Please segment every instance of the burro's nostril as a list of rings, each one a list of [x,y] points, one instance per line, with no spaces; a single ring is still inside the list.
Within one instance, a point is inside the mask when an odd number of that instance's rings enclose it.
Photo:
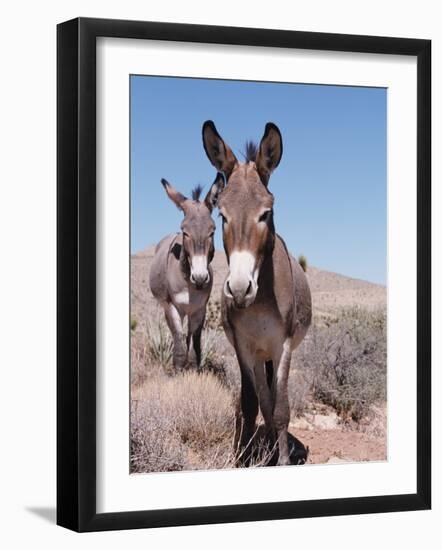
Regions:
[[[227,284],[226,284],[228,292],[232,297],[233,295],[233,293],[231,288],[230,285],[229,281],[227,281]]]
[[[254,297],[254,289],[253,280],[247,278],[247,286],[244,284],[235,284],[235,281],[231,282],[230,278],[225,282],[224,289],[224,293],[228,298],[233,299],[236,307],[241,308],[245,307],[249,304],[249,300]]]
[[[195,285],[198,288],[202,288],[210,282],[210,273],[207,271],[199,273],[192,272],[190,275],[190,279],[191,283]]]
[[[255,299],[257,292],[257,279],[259,275],[254,255],[246,251],[233,251],[229,259],[229,275],[224,287],[224,292],[227,298],[233,299],[236,307],[241,308],[247,307],[252,304]]]

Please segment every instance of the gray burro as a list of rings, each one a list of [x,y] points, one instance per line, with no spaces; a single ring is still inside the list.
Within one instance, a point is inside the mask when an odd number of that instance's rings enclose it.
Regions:
[[[239,162],[228,145],[222,139],[212,121],[205,121],[202,131],[204,148],[210,161],[218,171],[223,173],[226,184],[219,195],[217,204],[223,221],[223,241],[230,268],[224,283],[221,303],[223,324],[227,337],[235,349],[241,373],[241,402],[237,417],[235,443],[237,453],[247,465],[251,458],[252,440],[255,433],[257,413],[260,408],[265,424],[265,428],[279,465],[290,465],[288,426],[290,414],[287,386],[292,353],[304,338],[310,325],[312,314],[310,289],[303,269],[289,253],[283,240],[275,231],[273,212],[274,197],[268,189],[270,175],[280,162],[283,148],[280,130],[272,123],[267,123],[260,145],[247,143],[245,162]]]
[[[168,196],[184,214],[180,233],[169,235],[162,239],[156,247],[150,273],[150,286],[152,293],[164,310],[167,323],[173,337],[173,363],[175,368],[199,367],[201,360],[201,335],[206,312],[206,306],[211,292],[213,281],[213,273],[210,266],[214,253],[214,238],[215,224],[210,214],[216,202],[222,177],[218,175],[204,200],[200,200],[201,187],[197,186],[192,193],[192,199],[188,199],[165,180],[161,181]],[[187,336],[183,324],[186,316],[188,321]]]

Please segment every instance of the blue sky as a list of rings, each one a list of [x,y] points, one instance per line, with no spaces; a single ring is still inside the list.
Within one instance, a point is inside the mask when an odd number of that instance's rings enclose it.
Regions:
[[[275,197],[275,223],[277,232],[283,237],[293,255],[305,254],[310,264],[321,268],[378,283],[386,284],[386,113],[387,89],[350,87],[139,76],[131,76],[131,252],[136,252],[156,243],[165,235],[179,230],[182,215],[167,197],[160,181],[163,176],[186,196],[197,183],[204,185],[206,192],[216,173],[202,147],[201,128],[205,120],[212,119],[221,135],[240,159],[246,139],[261,140],[266,122],[271,121],[278,125],[283,136],[284,153],[280,164],[271,177],[269,187]],[[222,248],[220,222],[215,210],[217,226],[215,248]]]

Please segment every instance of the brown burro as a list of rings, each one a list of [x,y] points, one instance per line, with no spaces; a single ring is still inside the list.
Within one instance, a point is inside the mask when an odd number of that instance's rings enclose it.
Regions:
[[[241,373],[241,400],[235,435],[235,449],[247,466],[250,461],[252,442],[255,433],[257,413],[260,408],[265,424],[265,430],[274,450],[274,458],[278,465],[291,464],[290,456],[297,451],[293,436],[287,435],[290,413],[288,397],[288,379],[292,353],[306,335],[312,318],[311,295],[304,271],[288,251],[283,240],[275,231],[273,211],[274,198],[268,189],[270,175],[280,162],[283,148],[280,131],[274,123],[267,123],[263,137],[258,147],[252,143],[247,143],[245,162],[239,162],[230,148],[222,139],[212,121],[205,121],[202,131],[204,148],[209,159],[216,169],[224,174],[226,183],[218,198],[218,206],[223,223],[223,241],[229,265],[229,271],[224,284],[221,303],[223,324],[227,338],[235,349]]]
[[[199,367],[201,362],[201,335],[206,312],[206,306],[212,289],[213,275],[210,265],[214,254],[214,239],[215,225],[211,213],[216,203],[219,187],[223,177],[219,173],[204,200],[199,200],[202,189],[199,185],[192,191],[192,199],[187,198],[175,189],[165,179],[161,180],[168,196],[185,215],[181,225],[181,232],[166,236],[157,244],[150,272],[150,286],[152,293],[164,310],[167,323],[173,338],[173,363],[176,370],[188,367]],[[185,336],[183,323],[186,316],[189,326]]]

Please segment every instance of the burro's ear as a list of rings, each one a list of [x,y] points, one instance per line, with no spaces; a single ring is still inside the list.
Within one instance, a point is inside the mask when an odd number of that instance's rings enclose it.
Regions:
[[[276,125],[270,122],[265,125],[265,132],[260,144],[256,162],[257,169],[264,185],[268,185],[269,178],[274,169],[278,166],[282,156],[283,148],[281,133]]]
[[[223,173],[218,172],[218,173],[207,194],[204,201],[208,209],[211,211],[217,206],[219,194],[221,193],[225,185]]]
[[[208,120],[203,124],[202,133],[204,149],[210,161],[219,172],[223,172],[227,180],[229,178],[237,161],[235,156],[230,148],[223,140],[219,134],[212,120]]]
[[[161,182],[168,196],[174,203],[177,207],[182,210],[185,202],[187,198],[174,188],[168,181],[163,178]]]

